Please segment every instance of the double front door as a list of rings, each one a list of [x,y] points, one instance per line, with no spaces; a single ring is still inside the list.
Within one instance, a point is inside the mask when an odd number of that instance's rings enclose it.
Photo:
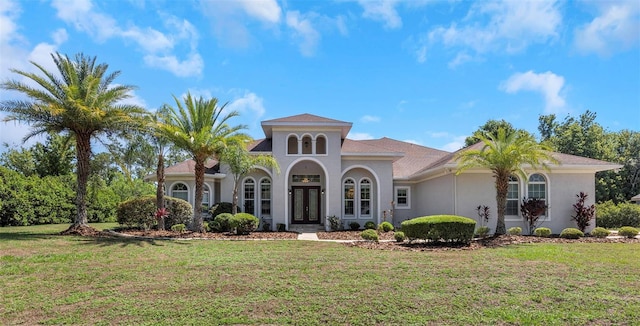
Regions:
[[[321,189],[319,186],[294,186],[292,189],[292,223],[307,224],[315,224],[320,223]]]

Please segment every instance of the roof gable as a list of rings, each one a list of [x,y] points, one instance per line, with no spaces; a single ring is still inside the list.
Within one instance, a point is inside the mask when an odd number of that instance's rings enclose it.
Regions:
[[[287,117],[263,121],[261,124],[266,137],[271,139],[273,128],[276,127],[289,127],[293,128],[298,127],[311,127],[330,128],[334,128],[341,131],[342,138],[345,139],[352,126],[352,123],[318,116],[306,113]]]

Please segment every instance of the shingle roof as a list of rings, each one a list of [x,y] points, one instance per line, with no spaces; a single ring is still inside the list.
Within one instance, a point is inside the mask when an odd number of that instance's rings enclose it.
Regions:
[[[265,139],[261,139],[255,140],[247,146],[247,149],[251,152],[271,152],[272,150],[272,139],[270,138],[263,138]]]
[[[195,160],[189,159],[171,166],[165,169],[165,175],[172,174],[188,174],[186,173],[195,174]],[[213,159],[210,159],[205,162],[205,174],[215,174],[219,172],[219,168],[218,161]]]
[[[289,123],[310,123],[308,122],[317,123],[340,123],[351,124],[348,122],[343,121],[322,117],[306,113],[302,114],[286,117],[276,119],[268,120],[263,121],[263,123],[280,123],[284,122]]]

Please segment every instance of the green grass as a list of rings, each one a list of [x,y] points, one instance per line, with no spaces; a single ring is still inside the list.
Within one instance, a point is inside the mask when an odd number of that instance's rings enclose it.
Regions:
[[[382,324],[435,324],[458,325],[478,324],[553,325],[637,325],[640,318],[640,248],[636,243],[591,244],[583,243],[522,245],[472,251],[412,252],[379,251],[348,247],[333,243],[296,241],[148,241],[125,239],[99,239],[59,236],[55,234],[67,226],[46,226],[0,228],[0,324],[73,324],[122,325],[229,324],[363,325]],[[114,225],[98,225],[102,229]]]

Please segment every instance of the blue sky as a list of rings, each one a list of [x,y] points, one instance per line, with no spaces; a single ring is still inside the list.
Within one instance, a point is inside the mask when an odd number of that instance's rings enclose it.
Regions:
[[[354,122],[349,138],[360,139],[387,137],[451,151],[461,147],[465,138],[489,119],[505,119],[515,126],[537,133],[538,115],[556,113],[561,120],[568,114],[576,116],[588,109],[597,113],[597,121],[612,132],[623,129],[640,130],[640,5],[638,1],[518,1],[494,2],[394,0],[366,1],[283,1],[269,0],[167,1],[124,0],[116,1],[29,1],[1,0],[0,5],[0,79],[16,78],[8,69],[32,70],[29,59],[53,69],[49,53],[56,51],[71,55],[83,51],[123,73],[115,82],[138,86],[130,100],[153,111],[163,103],[174,104],[172,95],[193,94],[217,98],[242,114],[235,122],[247,124],[253,138],[263,138],[260,121],[305,113]],[[0,143],[19,144],[29,127],[16,123],[1,124]],[[20,95],[0,90],[0,99],[15,99]]]

